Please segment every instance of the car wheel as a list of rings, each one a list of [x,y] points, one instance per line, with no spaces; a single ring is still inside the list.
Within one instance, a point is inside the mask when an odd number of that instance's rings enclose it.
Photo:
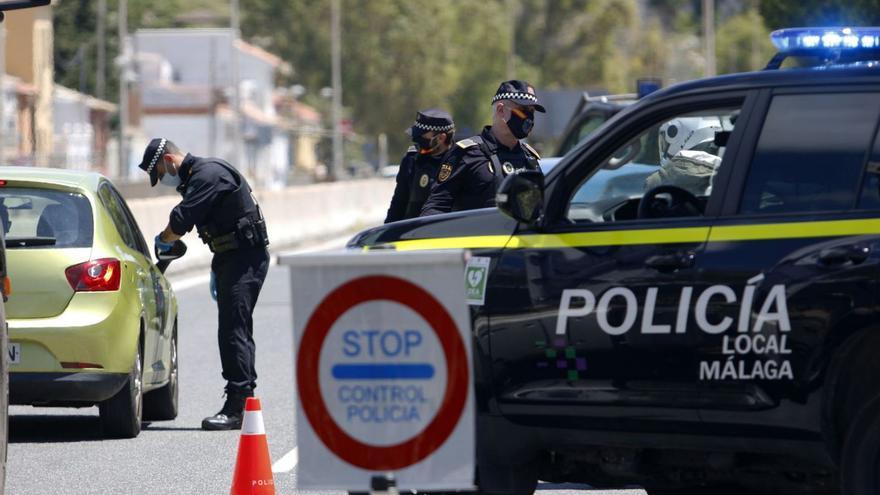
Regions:
[[[849,430],[843,447],[840,473],[841,483],[841,492],[845,495],[874,495],[880,492],[880,395],[861,409]]]
[[[175,324],[170,344],[170,369],[169,380],[167,384],[159,389],[147,393],[144,397],[144,420],[149,421],[155,421],[172,420],[176,418],[178,414],[178,384],[179,380],[178,365],[177,324]]]
[[[132,368],[125,385],[111,398],[99,404],[100,418],[105,436],[113,438],[134,438],[141,432],[143,390],[142,371],[142,363],[140,347],[138,346]]]
[[[875,358],[876,350],[880,348],[880,333],[872,329],[851,337],[836,351],[827,373],[825,385],[826,395],[823,402],[823,433],[830,452],[836,463],[840,462],[844,442],[856,417],[864,406],[874,397],[880,394],[880,388],[875,381],[862,379],[867,376],[877,376],[880,372],[880,362]]]

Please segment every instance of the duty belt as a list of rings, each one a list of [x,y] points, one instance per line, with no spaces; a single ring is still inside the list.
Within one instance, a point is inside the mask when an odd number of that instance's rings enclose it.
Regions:
[[[269,244],[268,234],[266,228],[265,220],[261,218],[255,220],[250,217],[244,217],[239,219],[235,230],[224,234],[213,236],[206,233],[201,235],[202,239],[208,246],[212,253],[218,254],[242,248],[247,248],[265,246]]]

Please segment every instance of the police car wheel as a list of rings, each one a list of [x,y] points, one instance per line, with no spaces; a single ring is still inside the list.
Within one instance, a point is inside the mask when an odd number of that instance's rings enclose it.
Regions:
[[[840,473],[841,485],[841,492],[845,495],[874,495],[880,492],[880,396],[878,396],[861,409],[855,421],[850,428],[843,449]]]
[[[880,333],[873,331],[863,331],[847,339],[837,350],[829,366],[824,387],[826,395],[823,399],[823,431],[829,451],[835,461],[839,464],[844,441],[848,432],[856,417],[869,400],[880,393],[880,387],[874,381],[862,379],[867,376],[877,376],[880,372],[880,361],[875,359],[876,349],[880,348]]]

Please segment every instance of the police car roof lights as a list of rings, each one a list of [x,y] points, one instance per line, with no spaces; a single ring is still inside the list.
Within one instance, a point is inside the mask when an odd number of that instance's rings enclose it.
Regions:
[[[770,37],[778,52],[765,69],[778,69],[781,65],[785,58],[794,56],[818,57],[826,62],[835,62],[845,55],[849,58],[862,56],[873,57],[880,54],[880,27],[816,27],[812,28],[791,28],[778,30],[771,33]]]

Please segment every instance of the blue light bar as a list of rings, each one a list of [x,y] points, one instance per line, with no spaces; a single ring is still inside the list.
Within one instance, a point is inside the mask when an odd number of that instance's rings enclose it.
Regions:
[[[824,28],[793,28],[778,30],[771,33],[771,40],[781,54],[805,54],[826,52],[830,50],[851,51],[880,49],[880,27],[828,27]]]

